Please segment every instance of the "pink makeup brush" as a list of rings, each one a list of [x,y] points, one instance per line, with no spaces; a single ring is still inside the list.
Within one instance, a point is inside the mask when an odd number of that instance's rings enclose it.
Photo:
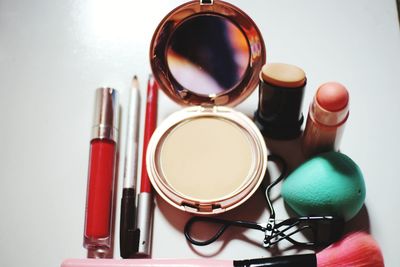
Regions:
[[[379,247],[369,234],[362,232],[356,232],[346,236],[341,240],[333,244],[319,253],[315,254],[296,255],[244,260],[237,260],[187,259],[132,259],[124,260],[102,259],[69,259],[64,261],[60,267],[208,267],[226,267],[230,266],[235,267],[314,267],[384,267],[383,257]]]
[[[317,254],[317,259],[318,267],[338,267],[342,266],[361,267],[384,267],[384,262],[383,257],[379,247],[369,234],[362,232],[355,232],[350,234],[349,234],[343,238]]]

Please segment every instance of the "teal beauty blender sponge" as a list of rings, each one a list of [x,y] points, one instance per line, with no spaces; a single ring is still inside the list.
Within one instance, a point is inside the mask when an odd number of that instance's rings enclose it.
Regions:
[[[325,215],[340,216],[347,221],[354,217],[360,211],[365,199],[366,191],[364,179],[360,169],[354,161],[344,154],[337,152],[329,152],[318,155],[304,163],[292,172],[285,180],[282,186],[281,194],[286,203],[297,213],[302,216],[313,215]]]

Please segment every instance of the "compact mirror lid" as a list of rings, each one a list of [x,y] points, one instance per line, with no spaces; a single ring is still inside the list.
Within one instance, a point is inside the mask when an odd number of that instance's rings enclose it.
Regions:
[[[265,46],[261,35],[257,27],[250,17],[233,5],[220,1],[215,1],[209,5],[204,5],[197,1],[191,1],[180,6],[173,10],[161,21],[153,36],[150,48],[150,61],[153,73],[155,78],[165,93],[176,102],[183,105],[236,105],[248,97],[257,86],[259,72],[265,61]]]

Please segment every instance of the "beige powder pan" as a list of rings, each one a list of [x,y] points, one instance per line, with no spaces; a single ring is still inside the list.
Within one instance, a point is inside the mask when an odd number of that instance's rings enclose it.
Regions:
[[[237,191],[248,181],[255,166],[253,157],[254,153],[248,133],[236,124],[228,120],[217,117],[199,117],[201,118],[187,120],[175,126],[171,131],[163,140],[160,145],[159,162],[160,171],[168,184],[175,191],[185,197],[199,200],[212,201],[225,198],[231,194]]]
[[[170,204],[182,210],[200,214],[220,213],[238,206],[248,199],[257,189],[265,175],[267,164],[267,151],[263,138],[258,129],[248,117],[227,107],[216,107],[199,111],[197,107],[190,107],[174,113],[167,118],[155,131],[150,141],[147,152],[147,167],[150,179],[155,190]]]
[[[158,127],[151,138],[147,149],[146,164],[150,180],[154,188],[161,197],[170,204],[182,210],[198,214],[217,214],[236,207],[246,201],[257,189],[264,177],[267,166],[267,151],[263,137],[254,123],[245,115],[226,106],[234,106],[246,99],[254,90],[258,83],[258,75],[265,62],[265,48],[261,34],[253,21],[243,11],[228,3],[216,0],[211,2],[199,0],[186,3],[171,11],[160,23],[153,36],[150,48],[150,61],[154,76],[164,93],[178,104],[189,106],[168,116]]]

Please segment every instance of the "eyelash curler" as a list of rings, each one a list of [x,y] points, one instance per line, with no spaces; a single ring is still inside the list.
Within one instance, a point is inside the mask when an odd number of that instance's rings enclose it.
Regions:
[[[276,244],[282,240],[286,240],[295,245],[305,247],[317,247],[326,246],[338,240],[342,234],[344,229],[344,222],[343,218],[334,216],[306,216],[289,218],[282,221],[275,220],[276,214],[270,196],[270,192],[273,187],[285,178],[287,171],[287,167],[285,161],[280,157],[276,155],[269,155],[267,159],[281,164],[281,175],[268,186],[265,191],[265,197],[270,213],[269,220],[265,223],[260,223],[238,220],[228,220],[211,217],[207,217],[195,216],[188,220],[184,229],[184,233],[187,240],[192,244],[198,246],[203,246],[211,244],[219,238],[228,228],[232,226],[257,230],[264,232],[264,239],[262,244],[265,248],[269,248]],[[206,240],[197,240],[191,236],[193,225],[199,222],[207,223],[221,225],[221,226],[213,236]],[[298,233],[308,234],[310,241],[298,241],[293,236]]]

